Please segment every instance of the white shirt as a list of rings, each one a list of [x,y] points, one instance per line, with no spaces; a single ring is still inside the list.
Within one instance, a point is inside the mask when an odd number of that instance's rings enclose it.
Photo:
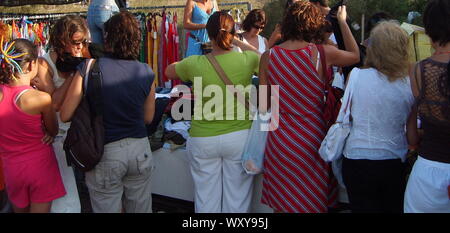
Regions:
[[[392,159],[401,159],[405,161],[408,148],[406,133],[406,126],[409,115],[414,102],[414,98],[411,89],[409,77],[391,82],[382,74],[375,69],[372,68],[368,69],[361,69],[356,80],[355,88],[353,93],[351,109],[352,123],[352,127],[344,149],[344,157],[351,159],[383,160]],[[355,75],[358,73],[354,70],[351,75]]]
[[[51,68],[53,72],[53,77],[52,77],[54,84],[56,88],[60,88],[64,83],[65,81],[65,79],[61,78],[59,75],[57,68],[55,64],[55,63],[51,60],[50,52],[45,54],[41,57],[43,58],[47,61]],[[60,117],[60,113],[59,112],[55,115],[57,115],[57,117],[59,125],[59,131],[58,136],[62,136],[65,137],[67,132],[70,127],[70,122],[65,122],[67,123],[62,122]]]
[[[266,46],[264,37],[263,37],[260,35],[258,35],[258,51],[262,54],[266,52]],[[239,46],[235,46],[234,49],[235,51],[243,53],[242,52],[241,48],[237,47]],[[250,44],[245,38],[244,36],[243,38],[243,42],[248,43],[246,44]]]

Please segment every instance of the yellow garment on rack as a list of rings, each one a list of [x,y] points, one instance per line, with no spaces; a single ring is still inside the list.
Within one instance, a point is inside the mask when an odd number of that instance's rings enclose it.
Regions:
[[[8,25],[8,29],[7,36],[8,41],[12,40],[13,30],[13,29],[12,25]]]
[[[154,79],[155,81],[156,86],[159,86],[158,77],[159,77],[158,72],[158,60],[159,40],[157,24],[156,16],[153,21],[152,32],[153,40],[154,44],[153,49],[153,64],[152,69],[155,75]]]

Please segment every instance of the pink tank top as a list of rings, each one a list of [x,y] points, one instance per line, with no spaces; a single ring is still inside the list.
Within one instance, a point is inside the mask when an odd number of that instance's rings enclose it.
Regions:
[[[0,89],[4,97],[0,101],[0,157],[3,161],[4,164],[20,162],[52,155],[52,147],[42,143],[41,140],[44,136],[44,133],[42,129],[42,115],[31,115],[24,112],[17,106],[16,101],[18,95],[31,88],[30,86],[19,86],[13,87],[6,85],[0,84]]]

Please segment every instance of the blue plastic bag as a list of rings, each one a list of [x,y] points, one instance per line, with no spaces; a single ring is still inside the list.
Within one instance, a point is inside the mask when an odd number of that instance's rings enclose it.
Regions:
[[[246,143],[242,157],[242,165],[244,169],[247,174],[254,175],[259,174],[263,172],[263,164],[265,148],[266,143],[269,130],[270,118],[270,112],[265,114],[255,114],[255,119],[253,121]]]

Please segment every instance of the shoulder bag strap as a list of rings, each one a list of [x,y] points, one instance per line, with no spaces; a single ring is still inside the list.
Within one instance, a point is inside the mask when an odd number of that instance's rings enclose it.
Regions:
[[[342,102],[341,108],[338,115],[336,122],[337,123],[349,124],[350,120],[351,111],[351,107],[353,94],[354,93],[357,79],[359,79],[359,68],[354,68],[352,71],[348,81]]]
[[[226,86],[229,88],[234,85],[227,76],[226,74],[218,62],[215,58],[211,53],[210,53],[206,55],[207,58],[214,68],[218,75]],[[248,101],[245,100],[245,96],[242,96],[242,92],[241,94],[238,90],[237,92],[236,90],[235,95],[238,99],[239,100],[243,99],[245,101],[244,105],[247,110],[250,110]]]
[[[103,115],[103,106],[102,85],[102,75],[99,64],[98,62],[94,61],[93,67],[91,71],[91,77],[92,81],[94,104],[93,108],[94,107],[96,114],[97,115]]]
[[[317,44],[319,45],[316,45],[317,48],[319,53],[320,61],[322,64],[322,68],[323,76],[326,78],[322,79],[325,81],[325,85],[329,84],[330,80],[328,76],[328,73],[326,61],[326,56],[323,45]]]
[[[89,72],[91,69],[91,67],[95,59],[88,59],[85,63],[83,70],[84,75],[83,84],[83,96],[86,96],[87,92],[87,89],[89,77],[90,72]]]
[[[87,71],[85,79],[87,84],[86,87],[85,95],[89,98],[91,106],[91,109],[94,110],[96,115],[103,115],[103,107],[102,84],[102,74],[100,69],[99,64],[95,59],[89,59],[87,67],[92,67],[92,69],[87,69]],[[91,89],[87,89],[88,85],[92,85]],[[87,82],[88,78],[90,82]]]

